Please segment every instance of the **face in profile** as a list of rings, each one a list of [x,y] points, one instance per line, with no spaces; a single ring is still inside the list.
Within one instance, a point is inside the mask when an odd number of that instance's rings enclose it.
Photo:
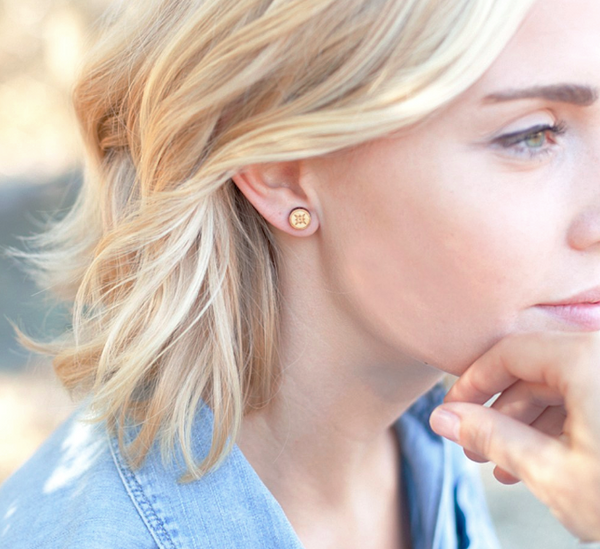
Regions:
[[[326,274],[340,304],[386,348],[390,348],[457,374],[500,338],[510,333],[537,330],[587,330],[600,328],[566,321],[537,305],[560,301],[600,284],[600,102],[596,100],[600,82],[600,3],[595,0],[538,0],[513,39],[480,80],[447,107],[410,131],[374,141],[346,151],[314,160],[320,206],[324,220],[320,243]]]

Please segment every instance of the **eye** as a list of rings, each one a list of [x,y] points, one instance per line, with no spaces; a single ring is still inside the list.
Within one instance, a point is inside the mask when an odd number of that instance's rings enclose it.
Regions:
[[[493,140],[493,144],[501,148],[508,153],[518,157],[531,158],[537,158],[542,155],[552,152],[553,146],[557,145],[557,137],[565,132],[566,129],[564,123],[560,122],[553,125],[537,125],[528,129],[503,135]]]
[[[546,142],[548,138],[547,131],[541,131],[529,135],[523,139],[523,144],[531,148],[539,148],[543,146]]]

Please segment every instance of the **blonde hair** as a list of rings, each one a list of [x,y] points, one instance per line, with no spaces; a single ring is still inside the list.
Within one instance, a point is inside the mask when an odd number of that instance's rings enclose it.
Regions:
[[[299,159],[325,154],[379,137],[418,122],[458,96],[482,75],[512,36],[533,1],[518,0],[139,0],[111,19],[76,84],[74,103],[87,149],[87,169],[84,185],[72,210],[46,232],[33,237],[34,251],[14,253],[27,260],[40,285],[73,303],[72,329],[55,341],[39,343],[17,330],[21,342],[29,348],[52,356],[56,372],[68,390],[90,393],[97,420],[107,420],[134,468],[142,464],[151,445],[157,440],[165,457],[180,443],[189,479],[196,478],[220,464],[234,444],[244,412],[264,406],[274,394],[279,378],[277,351],[279,317],[278,250],[268,225],[232,182],[231,177],[246,165]],[[203,402],[214,412],[211,452],[199,463],[191,450],[191,424]],[[140,423],[137,435],[125,448],[123,427],[130,418]]]

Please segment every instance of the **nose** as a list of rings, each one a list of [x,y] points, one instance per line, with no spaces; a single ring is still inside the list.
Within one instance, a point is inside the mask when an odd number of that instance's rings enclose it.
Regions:
[[[572,248],[582,251],[597,245],[600,251],[600,191],[596,203],[593,207],[591,207],[578,217],[577,221],[572,225],[569,234],[569,243]]]
[[[595,139],[584,155],[579,158],[577,176],[581,184],[577,187],[583,195],[579,201],[579,213],[571,225],[568,237],[570,247],[582,251],[596,246],[600,252],[600,132],[595,132]]]

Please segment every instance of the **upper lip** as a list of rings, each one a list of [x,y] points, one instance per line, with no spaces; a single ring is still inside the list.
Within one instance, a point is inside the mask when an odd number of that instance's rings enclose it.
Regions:
[[[544,305],[550,305],[554,306],[565,305],[571,305],[589,303],[600,303],[600,286],[588,290],[581,293],[563,300],[555,302],[541,304]]]

